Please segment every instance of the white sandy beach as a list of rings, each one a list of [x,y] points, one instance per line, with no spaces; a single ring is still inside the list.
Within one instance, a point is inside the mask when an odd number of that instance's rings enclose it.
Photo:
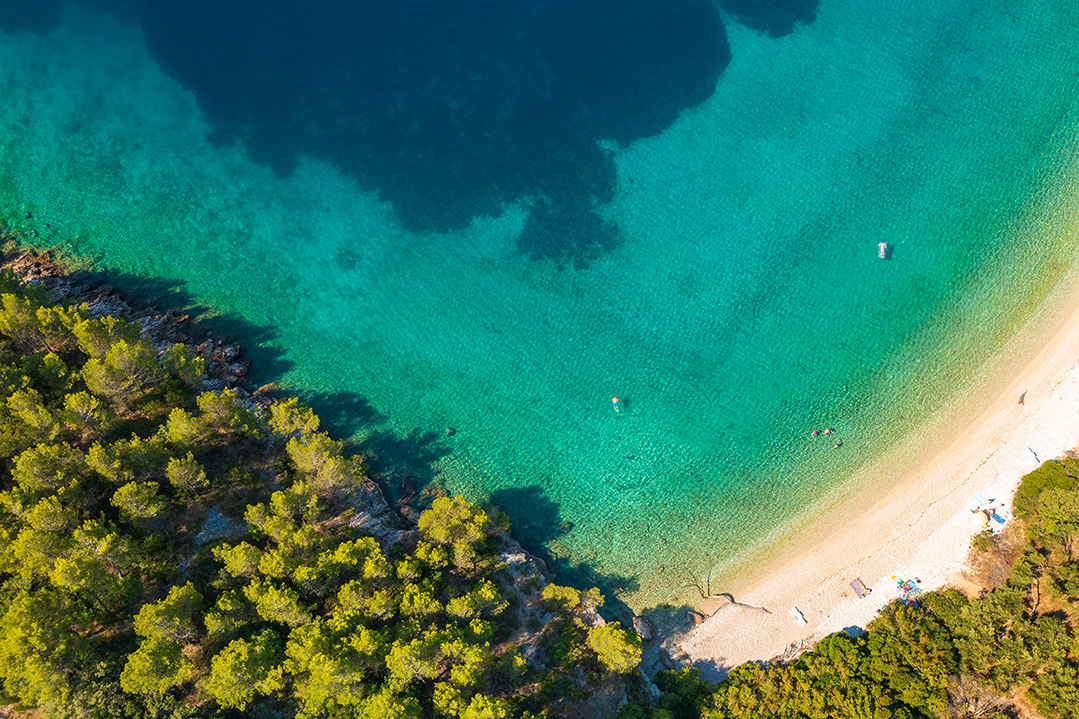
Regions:
[[[797,642],[809,643],[850,626],[864,627],[884,604],[900,595],[893,575],[906,579],[919,579],[926,590],[960,582],[972,537],[982,528],[977,515],[971,513],[974,495],[1003,499],[1008,505],[1021,477],[1045,460],[1057,457],[1079,444],[1079,298],[1073,273],[1028,326],[1018,333],[1015,342],[1037,342],[1040,347],[1018,368],[1003,375],[1013,377],[1000,389],[981,399],[968,419],[951,422],[947,432],[910,440],[925,444],[916,451],[925,458],[892,482],[879,467],[878,486],[892,487],[846,503],[839,512],[829,512],[828,527],[815,526],[805,535],[817,537],[795,552],[779,558],[742,586],[711,588],[731,592],[739,603],[766,608],[770,613],[734,606],[722,599],[707,599],[702,610],[713,616],[684,636],[667,638],[664,645],[675,657],[684,654],[712,680],[742,662],[775,658]],[[858,599],[847,583],[858,576],[874,590],[868,598]],[[789,613],[791,606],[803,611],[807,624],[800,627]]]

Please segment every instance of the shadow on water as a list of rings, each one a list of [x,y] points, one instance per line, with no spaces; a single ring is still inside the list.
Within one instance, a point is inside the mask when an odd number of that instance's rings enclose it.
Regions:
[[[335,437],[352,437],[364,430],[382,422],[386,419],[363,395],[353,392],[300,392],[300,400],[313,409],[320,420],[320,427]]]
[[[292,366],[292,362],[285,359],[276,341],[277,332],[273,327],[257,325],[234,313],[221,314],[199,303],[198,299],[187,290],[184,281],[158,277],[146,277],[118,270],[82,270],[71,273],[73,280],[97,287],[108,284],[117,288],[135,312],[152,308],[162,311],[171,308],[191,316],[192,320],[183,326],[183,333],[196,344],[208,338],[220,339],[241,345],[243,359],[251,361],[248,386],[255,388],[262,384],[278,381]]]
[[[451,449],[445,441],[445,435],[441,433],[416,429],[403,437],[390,430],[378,430],[364,437],[350,449],[368,459],[368,472],[377,477],[388,494],[391,502],[405,499],[431,485],[437,473],[433,465],[451,453]]]
[[[598,587],[606,599],[601,613],[607,618],[620,620],[628,626],[634,612],[619,598],[623,593],[638,591],[639,587],[638,579],[609,573],[589,562],[572,557],[566,551],[557,551],[561,544],[561,538],[573,531],[573,525],[561,519],[559,506],[549,499],[539,486],[499,490],[491,495],[490,501],[509,517],[512,524],[511,533],[528,552],[542,559],[553,574],[557,583],[581,588]]]

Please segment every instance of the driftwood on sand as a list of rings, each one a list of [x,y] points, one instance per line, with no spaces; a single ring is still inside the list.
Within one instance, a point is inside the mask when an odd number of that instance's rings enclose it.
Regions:
[[[725,604],[720,604],[712,613],[713,617],[719,610],[728,606],[732,606],[760,612],[767,614],[771,614],[770,610],[765,608],[747,604],[736,601],[731,593],[717,593],[709,595],[709,598],[718,599],[723,599],[727,600]]]

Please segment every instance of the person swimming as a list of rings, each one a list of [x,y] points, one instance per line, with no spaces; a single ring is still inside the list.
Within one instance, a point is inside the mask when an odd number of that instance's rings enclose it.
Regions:
[[[620,404],[618,396],[614,396],[611,401],[612,401],[612,405],[615,412],[620,412]]]
[[[821,433],[821,431],[817,429],[814,429],[811,433],[811,437],[818,437]]]

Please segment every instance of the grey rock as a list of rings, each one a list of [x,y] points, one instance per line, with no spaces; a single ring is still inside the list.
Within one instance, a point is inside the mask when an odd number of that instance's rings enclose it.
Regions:
[[[644,641],[652,641],[655,637],[655,627],[647,618],[635,615],[632,619],[632,625],[640,637]]]
[[[204,543],[213,539],[224,537],[229,538],[240,536],[246,532],[246,525],[243,521],[229,518],[222,514],[216,505],[210,508],[204,521],[195,537],[196,547],[200,547]]]

